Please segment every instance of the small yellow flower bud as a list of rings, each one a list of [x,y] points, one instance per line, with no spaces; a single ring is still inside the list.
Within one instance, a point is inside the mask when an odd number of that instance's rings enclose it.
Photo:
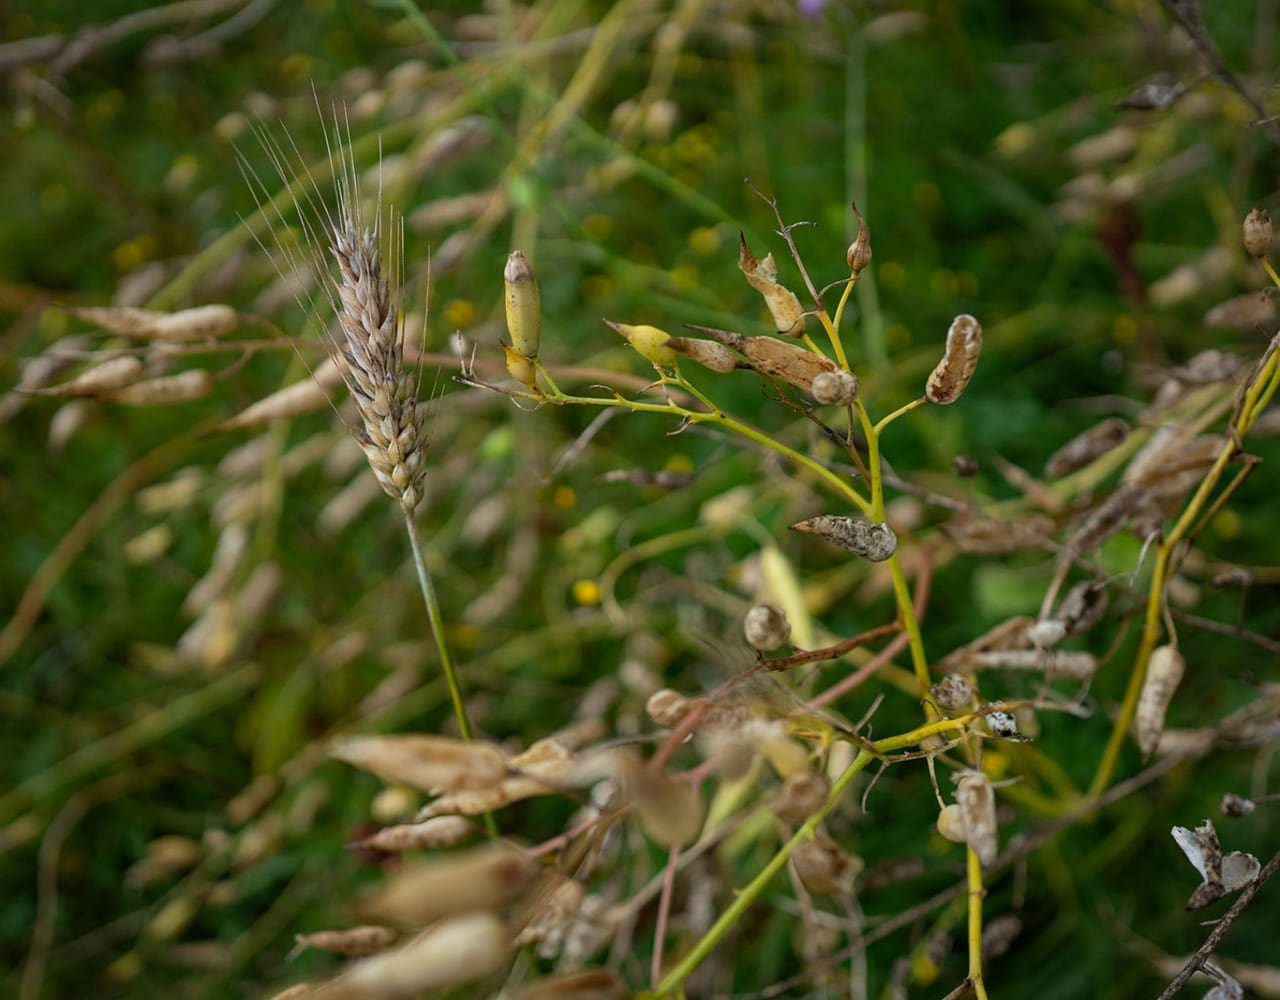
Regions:
[[[1265,209],[1253,209],[1247,215],[1243,224],[1243,241],[1246,251],[1251,255],[1261,259],[1267,255],[1271,246],[1273,233],[1271,217]]]
[[[633,325],[617,323],[605,319],[608,325],[626,339],[635,350],[657,367],[670,368],[676,364],[678,356],[668,344],[671,336],[661,329],[647,325]]]
[[[522,252],[514,251],[509,255],[504,271],[506,320],[513,347],[519,354],[528,359],[536,358],[539,350],[541,314],[539,289],[531,265]]]

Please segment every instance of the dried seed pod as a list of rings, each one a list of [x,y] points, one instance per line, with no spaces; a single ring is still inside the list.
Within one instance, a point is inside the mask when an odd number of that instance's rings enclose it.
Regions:
[[[403,783],[428,792],[454,791],[492,787],[506,776],[506,761],[501,750],[493,744],[422,735],[387,735],[346,738],[334,744],[330,751],[331,756],[370,772],[390,783]]]
[[[846,254],[846,262],[853,274],[858,275],[869,265],[872,259],[869,230],[865,220],[855,204],[851,203],[851,207],[857,219],[859,226],[857,236],[847,249]]]
[[[818,836],[798,844],[791,856],[791,862],[802,883],[810,892],[821,895],[850,892],[854,878],[859,874],[863,866],[861,859],[850,855],[830,837]]]
[[[172,342],[186,342],[217,337],[235,329],[239,321],[239,313],[228,305],[213,304],[167,313],[129,307],[99,307],[67,308],[71,314],[115,333],[142,338]]]
[[[941,809],[935,823],[938,833],[947,840],[956,843],[967,843],[967,832],[962,809],[958,804],[953,803],[945,806]]]
[[[834,372],[823,372],[814,377],[810,391],[812,398],[821,405],[829,405],[850,406],[858,396],[859,386],[857,378],[852,372],[842,369]]]
[[[328,403],[331,390],[341,383],[342,379],[335,361],[330,358],[314,370],[311,376],[277,391],[256,402],[222,423],[219,428],[226,430],[255,425],[281,419],[285,419],[315,411]]]
[[[483,978],[495,972],[507,962],[510,950],[507,932],[500,920],[490,913],[477,912],[465,914],[432,926],[400,948],[365,959],[325,987],[323,995],[390,998],[405,998],[440,992],[461,984]]]
[[[1055,617],[1064,625],[1066,638],[1082,634],[1092,628],[1101,621],[1107,610],[1109,600],[1105,583],[1093,581],[1082,581],[1071,588],[1058,607]]]
[[[202,369],[192,369],[172,376],[164,376],[136,382],[109,394],[107,398],[130,405],[164,405],[203,398],[212,390],[213,377]]]
[[[704,817],[703,805],[694,787],[688,781],[677,781],[663,771],[652,767],[631,756],[625,756],[620,759],[619,770],[625,794],[634,802],[640,823],[646,834],[664,847],[683,847],[695,840],[701,831]]]
[[[1240,818],[1252,814],[1256,808],[1256,803],[1235,793],[1225,793],[1222,798],[1220,804],[1220,809],[1223,814],[1232,818]]]
[[[1257,258],[1264,258],[1268,253],[1272,243],[1273,231],[1272,223],[1269,213],[1264,209],[1255,208],[1248,213],[1244,221],[1242,229],[1244,247],[1249,254]]]
[[[536,367],[530,359],[521,354],[513,347],[503,344],[506,366],[510,376],[534,392],[538,392]]]
[[[398,934],[394,928],[378,925],[367,925],[341,930],[322,931],[295,935],[296,951],[309,947],[349,956],[367,955],[387,949],[397,941]]]
[[[540,343],[541,309],[539,288],[530,263],[521,251],[513,251],[508,257],[504,270],[504,298],[507,326],[514,350],[531,361],[537,357]]]
[[[955,668],[972,671],[989,670],[1042,670],[1048,675],[1086,681],[1097,671],[1098,659],[1091,653],[1080,651],[1063,651],[1027,649],[981,651],[966,654]]]
[[[761,260],[748,247],[744,235],[740,233],[740,252],[738,266],[748,281],[762,296],[772,316],[779,336],[798,337],[805,332],[805,314],[796,295],[777,282],[777,267],[771,253]]]
[[[959,398],[971,379],[979,358],[982,345],[982,329],[975,317],[962,313],[954,319],[948,331],[943,357],[928,378],[925,396],[928,401],[937,404],[950,404]]]
[[[729,373],[735,371],[739,365],[739,360],[731,351],[720,343],[703,339],[674,336],[667,340],[666,345],[679,354],[711,370],[721,373]]]
[[[823,537],[830,542],[872,562],[887,560],[896,551],[897,537],[887,523],[879,523],[852,517],[833,515],[819,515],[791,525],[791,530]]]
[[[650,696],[646,703],[646,712],[655,723],[664,728],[672,728],[680,723],[696,705],[694,701],[671,689],[661,689]]]
[[[791,627],[784,610],[773,605],[762,604],[751,607],[744,619],[744,633],[747,640],[755,649],[762,651],[772,651],[778,649],[790,639]]]
[[[803,773],[809,765],[809,756],[807,748],[801,743],[787,735],[784,728],[775,723],[769,723],[756,743],[757,749],[778,775],[784,779],[796,774]]]
[[[537,863],[518,851],[499,845],[488,845],[460,854],[455,854],[415,866],[405,866],[387,878],[363,904],[363,911],[381,920],[415,926],[422,926],[452,914],[500,907],[516,897],[530,884],[538,869]]]
[[[515,994],[512,1000],[627,1000],[632,994],[620,977],[614,972],[604,969],[588,969],[568,974],[539,980]]]
[[[1021,734],[1016,717],[1012,712],[999,710],[988,712],[984,717],[989,730],[996,738],[1018,742],[1025,742],[1026,738]]]
[[[539,902],[513,941],[514,947],[522,947],[542,941],[555,929],[564,925],[576,915],[580,908],[585,895],[585,889],[582,882],[556,875],[556,884],[548,891],[542,893]]]
[[[774,813],[786,823],[802,823],[824,805],[830,792],[830,780],[823,774],[807,770],[793,773],[782,784],[774,805]]]
[[[1016,915],[1007,913],[998,916],[984,925],[981,937],[981,948],[983,963],[994,960],[1007,952],[1023,928],[1022,921]]]
[[[676,364],[679,355],[669,346],[670,335],[661,329],[647,325],[633,325],[617,323],[606,319],[604,322],[627,340],[630,345],[648,361],[660,368],[670,368]]]
[[[1135,735],[1140,749],[1144,756],[1153,752],[1157,745],[1164,727],[1166,713],[1184,673],[1186,661],[1174,645],[1165,645],[1157,648],[1151,653],[1134,717]]]
[[[974,690],[972,685],[967,678],[960,674],[948,674],[930,687],[930,694],[937,705],[947,711],[954,711],[967,704],[973,698]]]
[[[970,479],[975,477],[981,469],[977,459],[969,455],[962,454],[956,456],[953,460],[953,468],[957,476],[963,479]]]
[[[741,352],[755,369],[764,375],[776,377],[806,392],[810,392],[815,378],[824,372],[835,372],[840,369],[834,362],[799,345],[769,337],[749,337],[729,331],[708,327],[696,326],[692,328],[709,334],[721,343]]]
[[[943,531],[962,552],[981,555],[1004,555],[1044,547],[1053,534],[1054,524],[1052,519],[1043,514],[1033,513],[1005,520],[962,512],[943,525]]]
[[[145,370],[143,364],[134,356],[122,356],[109,359],[91,367],[67,382],[32,391],[40,395],[59,396],[101,396],[134,384],[141,378]]]
[[[1036,622],[1027,629],[1027,639],[1038,649],[1052,648],[1066,636],[1066,626],[1062,621],[1052,618],[1046,618]]]
[[[1068,548],[1077,553],[1087,552],[1098,547],[1118,531],[1131,516],[1138,512],[1150,495],[1149,488],[1144,483],[1130,482],[1123,484],[1111,493],[1104,501],[1093,508],[1081,519],[1078,527],[1068,542]]]
[[[968,770],[960,773],[957,779],[956,803],[960,808],[966,833],[966,841],[975,852],[983,865],[990,865],[998,854],[998,840],[994,792],[986,775],[978,771]]]
[[[457,845],[475,833],[476,825],[462,816],[439,816],[420,823],[400,824],[383,828],[376,833],[354,843],[352,847],[392,853],[398,853],[410,850],[435,849]]]
[[[952,672],[966,669],[966,661],[975,654],[983,652],[991,652],[1025,648],[1027,644],[1026,631],[1033,624],[1033,620],[1026,616],[1016,616],[995,626],[983,635],[946,655],[938,664],[938,670]]]
[[[1045,464],[1044,477],[1052,479],[1067,475],[1087,465],[1103,454],[1118,446],[1127,438],[1130,429],[1127,422],[1119,418],[1109,418],[1073,438],[1052,454]]]

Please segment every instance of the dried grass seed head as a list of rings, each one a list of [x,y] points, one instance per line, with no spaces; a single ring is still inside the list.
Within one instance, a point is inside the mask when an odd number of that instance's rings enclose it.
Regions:
[[[976,318],[968,314],[961,314],[954,319],[948,331],[943,357],[928,378],[925,396],[930,403],[949,404],[959,398],[971,379],[979,359],[982,345],[982,328]]]

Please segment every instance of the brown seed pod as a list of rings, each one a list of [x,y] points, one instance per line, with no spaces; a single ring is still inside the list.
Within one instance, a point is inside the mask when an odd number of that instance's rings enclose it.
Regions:
[[[749,283],[761,294],[772,316],[779,336],[798,337],[805,332],[805,314],[796,295],[777,282],[777,267],[771,253],[761,260],[748,248],[744,235],[740,233],[740,253],[738,265]]]
[[[744,633],[747,640],[755,649],[762,651],[772,651],[778,649],[790,639],[791,627],[784,610],[773,605],[762,604],[751,607],[744,619]]]
[[[974,689],[969,680],[960,674],[948,674],[930,687],[930,694],[937,705],[947,711],[955,711],[968,703],[974,695]]]
[[[508,935],[501,921],[491,913],[478,912],[464,914],[434,925],[401,947],[363,960],[341,976],[325,986],[321,996],[403,998],[442,992],[455,986],[489,976],[508,962],[510,951]]]
[[[1232,818],[1240,818],[1252,814],[1256,809],[1256,803],[1235,793],[1225,793],[1222,798],[1220,804],[1220,809],[1223,814]]]
[[[67,382],[33,391],[38,394],[52,396],[102,396],[136,383],[145,372],[144,364],[135,357],[126,355],[109,359],[92,366]]]
[[[1155,749],[1162,733],[1168,708],[1184,673],[1186,661],[1174,645],[1164,645],[1157,648],[1151,653],[1134,717],[1134,731],[1140,750],[1144,756],[1150,755]]]
[[[966,841],[975,852],[983,865],[990,865],[998,854],[998,839],[994,792],[986,775],[979,771],[967,770],[959,773],[955,795],[964,823]]]
[[[810,391],[812,398],[821,405],[829,405],[850,406],[858,396],[859,386],[857,378],[853,373],[845,370],[839,370],[834,372],[823,372],[814,377]]]
[[[774,805],[774,813],[785,822],[800,823],[806,820],[825,804],[830,791],[830,781],[824,774],[807,770],[793,773],[782,784]]]
[[[160,312],[130,307],[100,307],[68,308],[69,313],[112,332],[147,339],[181,343],[217,337],[235,329],[239,321],[239,313],[228,305],[212,304],[170,313]]]
[[[980,555],[1005,555],[1044,547],[1053,534],[1055,522],[1046,515],[1035,513],[1004,520],[962,512],[943,525],[943,531],[962,552]]]
[[[850,892],[854,878],[861,872],[863,865],[861,859],[850,855],[831,838],[821,835],[797,845],[790,858],[796,873],[807,890],[815,894],[824,895]]]
[[[385,950],[396,942],[398,934],[395,929],[379,925],[366,925],[342,930],[323,931],[295,935],[297,949],[312,947],[342,955],[353,956],[366,955]]]
[[[1060,478],[1089,464],[1097,458],[1121,444],[1127,437],[1130,429],[1127,422],[1119,418],[1109,418],[1073,438],[1052,454],[1045,464],[1044,475],[1048,479]]]
[[[664,847],[683,847],[695,840],[701,831],[704,817],[703,805],[694,787],[688,781],[677,781],[663,771],[652,767],[631,756],[623,756],[619,763],[619,773],[625,793],[634,802],[640,823],[646,834]]]
[[[461,816],[441,816],[419,823],[410,823],[385,827],[374,834],[354,843],[352,847],[395,853],[411,850],[434,849],[453,846],[470,837],[476,830],[475,824]]]
[[[1094,581],[1082,581],[1071,588],[1058,607],[1055,617],[1062,623],[1065,629],[1065,638],[1080,635],[1097,625],[1105,615],[1109,602],[1106,584]]]
[[[514,350],[531,361],[537,357],[540,343],[541,310],[539,289],[532,267],[523,253],[517,250],[510,254],[504,269],[504,298],[507,326]]]
[[[646,703],[646,712],[655,723],[664,728],[672,728],[680,723],[695,706],[695,702],[680,693],[668,688],[659,690],[649,697]]]
[[[343,380],[334,359],[328,359],[316,368],[310,377],[303,379],[273,393],[246,408],[221,424],[220,428],[226,430],[261,424],[280,419],[285,419],[315,411],[328,403],[332,389],[337,387]]]
[[[962,313],[954,319],[948,331],[943,357],[928,378],[925,396],[930,403],[949,404],[959,398],[971,379],[978,361],[982,345],[982,329],[975,317]]]
[[[538,864],[518,851],[499,845],[486,846],[414,866],[405,866],[386,879],[364,903],[362,910],[377,919],[414,926],[422,926],[452,914],[500,907],[516,897],[530,884],[538,869]]]
[[[1265,257],[1268,253],[1272,243],[1273,231],[1272,223],[1269,213],[1264,209],[1255,208],[1248,213],[1244,221],[1242,229],[1243,242],[1247,253],[1257,258]]]
[[[887,560],[896,551],[897,537],[887,523],[879,523],[852,517],[833,515],[819,515],[791,525],[791,530],[819,536],[872,562]]]
[[[995,626],[981,636],[947,654],[937,665],[938,669],[945,672],[951,672],[965,670],[967,661],[976,653],[1021,649],[1025,649],[1028,643],[1026,636],[1027,629],[1034,623],[1029,616],[1016,616]]]
[[[540,894],[539,902],[530,914],[513,942],[515,947],[522,947],[542,941],[552,932],[574,918],[580,908],[585,895],[585,889],[582,882],[557,875],[553,887]]]
[[[693,328],[709,334],[721,343],[741,352],[755,369],[765,375],[776,377],[807,392],[811,391],[814,379],[824,372],[835,372],[840,370],[835,363],[798,345],[769,337],[749,337],[730,331],[698,326]]]
[[[846,254],[846,262],[853,274],[858,275],[869,265],[872,259],[869,230],[865,220],[855,204],[851,203],[851,207],[857,219],[859,226],[857,236],[847,249]]]
[[[1138,512],[1149,498],[1150,490],[1144,483],[1131,482],[1123,484],[1111,493],[1104,501],[1093,508],[1081,519],[1075,532],[1068,542],[1068,548],[1077,553],[1084,553],[1100,546],[1120,529],[1129,518]]]
[[[969,671],[998,670],[1044,671],[1048,675],[1086,681],[1096,673],[1098,662],[1093,654],[1081,651],[1016,649],[968,653],[956,668]]]
[[[614,972],[604,969],[588,969],[577,972],[540,980],[521,990],[511,1000],[627,1000],[632,994],[620,977]]]
[[[164,405],[203,398],[212,390],[213,377],[202,369],[191,369],[172,376],[164,376],[136,382],[108,395],[113,401],[137,406]]]
[[[497,784],[506,776],[506,762],[502,751],[494,744],[423,735],[388,735],[345,738],[330,748],[331,756],[372,773],[390,783],[402,783],[431,793],[486,788]]]
[[[738,357],[720,343],[703,339],[674,336],[667,340],[666,345],[677,353],[711,370],[721,373],[729,373],[735,371],[739,365]]]

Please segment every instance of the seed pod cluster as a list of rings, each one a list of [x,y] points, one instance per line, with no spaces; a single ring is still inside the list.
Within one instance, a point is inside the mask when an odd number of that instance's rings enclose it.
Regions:
[[[676,364],[678,354],[669,346],[670,336],[666,331],[649,325],[637,325],[623,324],[605,320],[604,322],[622,336],[641,355],[657,367],[670,368]]]
[[[930,403],[949,404],[959,398],[971,379],[978,361],[982,345],[982,328],[977,319],[968,314],[961,314],[954,319],[948,331],[943,357],[928,378],[925,396]]]
[[[861,557],[873,562],[885,561],[895,553],[898,539],[888,524],[853,517],[834,515],[819,515],[791,525],[791,530],[806,534],[816,535]]]
[[[1135,735],[1140,749],[1144,756],[1151,754],[1155,749],[1162,733],[1168,708],[1185,671],[1185,660],[1174,645],[1164,645],[1157,648],[1151,653],[1134,717]]]
[[[869,230],[865,220],[855,204],[850,204],[857,219],[859,226],[857,236],[847,249],[846,254],[846,262],[854,276],[859,275],[870,263],[872,259]]]
[[[531,265],[523,253],[517,250],[510,253],[504,269],[504,301],[507,325],[513,348],[517,353],[529,360],[537,359],[540,344],[541,309],[539,288]]]
[[[767,652],[778,649],[790,639],[791,626],[784,611],[773,605],[761,604],[750,608],[744,620],[744,633],[748,642],[758,650]]]
[[[1087,465],[1103,454],[1118,446],[1127,438],[1130,429],[1127,422],[1119,418],[1109,418],[1073,438],[1052,454],[1044,466],[1044,476],[1051,479],[1063,477]]]
[[[720,343],[703,339],[673,336],[667,340],[666,345],[677,353],[713,371],[721,373],[730,373],[737,369],[739,361],[736,355]]]
[[[740,252],[738,266],[748,281],[762,296],[772,316],[779,335],[790,337],[801,337],[805,330],[805,314],[796,295],[777,281],[777,268],[772,253],[760,260],[748,247],[744,235],[740,233]]]
[[[814,377],[810,391],[812,398],[821,405],[829,405],[850,406],[858,396],[859,386],[857,378],[852,372],[842,369],[834,372],[823,372]]]
[[[1257,258],[1264,258],[1268,253],[1271,246],[1273,235],[1272,221],[1268,212],[1264,209],[1255,208],[1248,213],[1244,221],[1242,229],[1243,242],[1247,253]]]

